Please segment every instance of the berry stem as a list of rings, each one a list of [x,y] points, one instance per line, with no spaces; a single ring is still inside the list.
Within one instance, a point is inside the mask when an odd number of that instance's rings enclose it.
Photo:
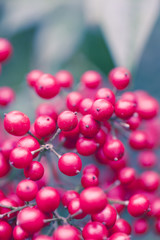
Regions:
[[[61,129],[59,127],[53,136],[50,140],[50,142],[54,140],[56,137],[57,136],[58,136],[61,131]]]
[[[124,201],[112,199],[108,198],[109,203],[114,204],[120,204],[126,206],[128,205],[129,201]]]
[[[109,192],[109,191],[118,186],[121,184],[119,180],[116,180],[116,181],[111,184],[111,185],[107,187],[108,188],[103,191],[107,193]]]
[[[50,149],[59,159],[61,156],[60,154],[56,152],[56,151],[53,147]]]
[[[47,146],[43,145],[41,147],[31,152],[32,154],[33,155],[38,152],[43,151],[46,147]]]

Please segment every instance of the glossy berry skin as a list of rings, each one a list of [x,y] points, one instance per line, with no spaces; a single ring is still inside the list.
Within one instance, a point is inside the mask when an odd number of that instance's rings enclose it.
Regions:
[[[40,162],[36,161],[32,161],[30,165],[26,168],[24,170],[24,174],[26,178],[28,178],[33,181],[36,181],[42,178],[44,174],[44,168],[42,164]]]
[[[142,119],[151,119],[157,115],[159,110],[159,104],[157,100],[149,96],[150,97],[145,97],[141,99],[138,103],[137,111],[139,115]]]
[[[111,240],[131,240],[130,236],[129,236],[124,233],[115,233],[108,239]]]
[[[10,169],[10,166],[8,162],[0,152],[0,178],[5,176],[9,173]]]
[[[40,144],[39,143],[34,137],[30,136],[26,136],[26,137],[21,138],[17,143],[16,147],[20,147],[28,149],[28,151],[29,151],[31,152],[36,150],[40,148]],[[33,158],[34,158],[38,156],[39,152],[37,152],[33,154]]]
[[[83,169],[83,175],[86,174],[91,173],[97,176],[98,178],[99,176],[99,170],[97,166],[93,164],[90,164],[86,165]]]
[[[136,194],[132,196],[129,201],[128,206],[128,211],[131,216],[135,217],[139,217],[145,214],[146,212],[147,214],[148,209],[150,204],[149,201],[144,195],[140,194]]]
[[[87,173],[83,175],[82,174],[81,183],[84,188],[85,188],[98,186],[99,182],[97,176],[95,174],[91,173]]]
[[[22,169],[28,167],[31,163],[33,159],[33,157],[30,151],[25,148],[21,147],[18,147],[13,149],[10,155],[10,163],[16,168]]]
[[[138,219],[134,222],[134,226],[133,226],[135,234],[142,235],[140,234],[144,234],[148,231],[149,227],[148,223],[146,219]]]
[[[96,221],[101,223],[105,225],[107,228],[108,229],[109,229],[113,227],[116,221],[117,216],[117,212],[116,212],[115,208],[108,204],[107,205],[103,210],[102,212],[95,214],[92,215],[92,221]]]
[[[26,134],[29,131],[30,127],[30,121],[28,117],[28,116],[21,112],[17,111],[12,111],[5,115],[4,122],[4,127],[9,134],[17,136],[22,136]]]
[[[82,233],[82,237],[83,235],[84,240],[91,239],[97,239],[95,240],[103,239],[107,239],[108,233],[107,229],[106,228],[102,223],[98,222],[91,222],[87,223],[84,227]]]
[[[6,106],[13,102],[13,101],[15,98],[15,94],[13,90],[11,89],[13,88],[7,87],[0,87],[0,106]]]
[[[52,240],[52,237],[44,235],[40,235],[34,238],[32,239],[35,240]]]
[[[23,230],[20,226],[16,225],[18,226],[15,226],[13,232],[13,236],[14,240],[24,240],[29,237],[29,234]]]
[[[112,90],[111,90],[108,88],[100,88],[97,92],[95,96],[96,101],[98,99],[104,99],[111,103],[113,106],[115,103],[115,95]]]
[[[78,123],[78,119],[76,114],[70,111],[65,111],[61,113],[58,117],[57,123],[59,128],[63,131],[70,131],[74,129],[74,127],[75,129]]]
[[[58,166],[61,172],[66,175],[69,176],[74,176],[78,174],[81,170],[82,166],[82,162],[80,158],[77,154],[69,152],[70,153],[66,153],[61,156],[58,162]]]
[[[113,140],[108,141],[104,144],[103,149],[105,156],[111,160],[115,160],[116,161],[122,158],[124,154],[125,149],[123,144],[120,140],[116,139],[111,139]]]
[[[36,200],[38,208],[43,212],[47,213],[52,212],[56,209],[57,209],[60,203],[60,197],[58,191],[52,187],[48,187],[50,186],[42,188],[37,194],[36,199]]]
[[[66,104],[69,110],[74,112],[79,111],[79,107],[80,103],[82,100],[83,99],[80,93],[78,92],[70,92],[67,96],[66,100]]]
[[[143,172],[140,177],[140,183],[143,190],[144,188],[144,190],[152,192],[157,190],[159,186],[160,181],[160,177],[159,177],[158,173],[157,173],[153,171],[145,171],[147,172]]]
[[[149,215],[157,218],[160,218],[160,198],[156,198],[151,201],[151,202]]]
[[[12,228],[8,223],[4,221],[0,221],[0,239],[6,240],[10,240],[12,235]]]
[[[103,146],[106,141],[106,134],[101,128],[94,138],[95,142],[99,145],[97,146]]]
[[[127,118],[126,122],[129,126],[130,131],[131,130],[135,130],[139,127],[141,123],[141,119],[137,113],[134,113],[133,116],[131,116],[128,120]]]
[[[128,119],[134,114],[136,107],[135,103],[130,102],[125,100],[118,100],[115,105],[115,112],[116,116],[122,119]]]
[[[82,137],[80,138],[79,138],[76,144],[76,148],[79,154],[80,154],[84,156],[89,156],[95,153],[96,149],[97,149],[97,145],[95,141],[93,140],[95,139],[89,139]]]
[[[117,232],[123,233],[129,235],[131,234],[131,225],[124,219],[120,218],[116,220],[115,224],[111,230],[112,235],[114,233],[119,233]]]
[[[71,88],[73,84],[74,80],[73,76],[69,71],[63,70],[59,70],[61,71],[57,72],[55,76],[59,85],[61,86],[59,87],[66,88]]]
[[[33,234],[39,231],[43,227],[44,223],[43,224],[44,216],[44,215],[40,210],[33,207],[29,207],[22,209],[18,214],[17,218],[17,222],[20,227],[25,231],[30,234]]]
[[[4,140],[1,146],[1,152],[5,158],[7,160],[8,160],[11,152],[16,145],[17,141],[17,140],[11,138],[10,140],[10,138],[5,140]]]
[[[136,177],[136,172],[134,168],[128,167],[124,167],[126,168],[122,168],[119,173],[118,177],[121,183],[121,184],[128,185],[129,185],[135,181]]]
[[[158,160],[156,154],[153,152],[149,150],[145,150],[147,151],[141,151],[138,156],[138,160],[139,164],[142,168],[149,168],[154,167]]]
[[[110,119],[113,113],[114,109],[112,104],[108,101],[104,99],[100,99],[96,100],[93,104],[91,109],[91,113],[94,119],[98,121],[102,121]]]
[[[81,82],[87,87],[92,89],[97,88],[100,84],[102,80],[102,77],[101,76],[98,72],[91,70],[86,72],[82,75],[81,80]]]
[[[146,148],[147,146],[147,135],[144,131],[140,130],[135,130],[137,131],[133,131],[130,135],[129,139],[129,143],[132,148],[136,150],[141,150]]]
[[[53,75],[49,74],[42,74],[40,78],[36,81],[35,88],[36,91],[38,95],[42,98],[46,99],[50,99],[54,97],[59,93],[60,89],[60,87],[56,79]]]
[[[43,72],[39,70],[35,69],[36,70],[33,70],[27,74],[26,79],[27,83],[30,87],[34,87],[39,78],[42,76]]]
[[[68,205],[70,202],[71,201],[76,198],[79,198],[79,193],[73,190],[69,190],[67,191],[66,191],[62,197],[62,203],[64,207],[68,207]]]
[[[100,124],[94,119],[92,115],[88,114],[88,115],[83,116],[80,121],[79,123],[79,127],[80,133],[84,135],[84,137],[91,138],[95,137],[98,132],[100,128]]]
[[[84,212],[88,214],[95,214],[100,212],[105,208],[107,203],[107,199],[106,195],[101,188],[97,187],[89,187],[91,188],[87,188],[81,192],[80,197],[80,198],[81,207],[83,211]]]
[[[10,42],[6,39],[4,38],[0,38],[0,63],[2,63],[7,60],[8,60],[11,55],[13,50],[12,51],[12,46]]]
[[[94,101],[90,98],[84,98],[80,103],[79,108],[79,112],[83,115],[90,114],[91,112],[92,105]]]
[[[121,95],[121,99],[127,101],[137,104],[137,98],[135,93],[133,92],[127,92],[129,91],[125,92]]]
[[[69,225],[62,225],[64,226],[60,226],[54,231],[53,236],[53,240],[80,240],[81,238],[80,234],[78,230],[78,229],[73,226]]]
[[[55,122],[51,117],[47,116],[43,115],[45,116],[41,116],[36,119],[34,125],[35,130],[38,136],[39,135],[41,137],[46,137],[52,134],[53,134],[56,129],[56,124]]]
[[[50,103],[43,103],[39,105],[36,110],[36,115],[37,117],[46,115],[50,117],[56,121],[57,121],[57,119],[58,115],[54,105]]]
[[[129,71],[127,71],[129,70],[123,67],[117,67],[110,71],[109,76],[108,76],[110,81],[116,89],[121,90],[125,89],[129,84],[131,79],[131,75]]]
[[[0,200],[0,205],[11,207],[17,207],[17,203],[13,200],[8,198],[4,198]],[[11,209],[4,207],[0,207],[0,214],[4,214],[5,212],[5,214],[11,211],[9,210]],[[4,217],[3,216],[3,220],[7,220],[12,218],[16,216],[16,213],[12,213],[8,215]]]
[[[81,210],[80,200],[79,198],[75,198],[69,202],[68,207],[68,211],[70,214],[71,215],[72,215],[80,211],[82,211],[82,213],[81,213],[74,217],[76,219],[81,219],[85,217],[86,215],[87,214],[83,213],[82,208]]]
[[[16,193],[19,198],[24,201],[32,201],[36,196],[38,191],[38,187],[36,183],[35,182],[31,180],[25,179],[26,180],[22,180],[17,186]]]

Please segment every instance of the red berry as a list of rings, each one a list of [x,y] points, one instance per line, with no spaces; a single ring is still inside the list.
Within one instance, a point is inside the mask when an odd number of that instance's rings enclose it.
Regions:
[[[84,156],[89,156],[95,153],[96,149],[97,149],[97,145],[95,141],[93,139],[89,139],[82,137],[80,138],[79,138],[76,144],[76,148],[79,154],[83,155]]]
[[[110,240],[131,240],[130,236],[129,236],[124,233],[115,233],[112,235],[111,236],[109,239]]]
[[[98,133],[96,135],[94,139],[98,145],[99,146],[105,145],[104,144],[106,141],[106,134],[101,128]]]
[[[152,216],[157,217],[155,218],[160,218],[160,198],[155,198],[157,199],[152,200],[151,203],[149,215]]]
[[[57,72],[55,76],[59,85],[61,86],[59,87],[68,88],[72,87],[74,80],[73,76],[70,72],[65,70],[60,70],[62,71]]]
[[[35,182],[31,180],[25,179],[26,180],[22,180],[17,186],[16,193],[19,198],[24,201],[32,201],[36,196],[38,191],[38,187],[36,183]]]
[[[13,200],[8,198],[4,198],[0,200],[0,205],[10,207],[17,207],[17,203]],[[9,208],[4,207],[0,207],[0,214],[5,214],[11,211]],[[7,220],[12,218],[16,216],[16,213],[13,213],[9,214],[6,216],[2,218]]]
[[[108,88],[100,88],[97,92],[95,96],[96,101],[98,99],[104,99],[111,103],[113,106],[115,103],[115,95],[112,90],[111,90]]]
[[[96,221],[104,224],[108,229],[113,227],[116,221],[117,216],[117,212],[116,212],[115,208],[108,204],[107,205],[102,212],[95,214],[92,215],[92,221]]]
[[[8,60],[11,55],[13,50],[12,51],[12,46],[10,42],[6,39],[4,38],[0,38],[0,62],[4,62],[4,61]]]
[[[131,225],[125,220],[121,218],[120,218],[116,220],[115,224],[111,230],[112,235],[114,233],[120,232],[118,233],[123,233],[129,235],[131,234]]]
[[[114,109],[112,104],[108,101],[104,99],[100,99],[96,100],[93,104],[91,109],[91,113],[94,119],[100,121],[102,121],[110,119],[113,113]]]
[[[116,161],[122,158],[124,154],[125,149],[123,144],[120,140],[116,139],[112,139],[112,140],[106,142],[104,145],[103,149],[104,153],[108,159],[109,158],[110,160],[114,160]]]
[[[42,178],[44,174],[44,168],[42,164],[37,161],[32,161],[30,165],[26,168],[24,169],[24,173],[25,177],[30,179],[34,181],[36,181]]]
[[[154,152],[148,150],[140,152],[140,154],[138,156],[138,161],[140,166],[144,168],[147,168],[154,167],[158,160],[156,154]]]
[[[118,100],[115,105],[115,112],[116,116],[122,119],[127,119],[129,118],[134,114],[135,110],[135,103],[130,102],[125,100]]]
[[[88,115],[83,116],[80,121],[79,123],[79,127],[80,133],[82,133],[85,137],[90,138],[91,138],[95,137],[98,132],[100,128],[100,124],[94,119],[92,115],[88,114]]]
[[[78,229],[73,226],[69,225],[62,225],[64,226],[60,226],[54,231],[53,236],[53,240],[81,240],[81,237],[79,232]]]
[[[144,195],[140,194],[136,194],[132,196],[129,201],[128,207],[128,211],[131,216],[135,217],[139,217],[147,212],[150,204],[149,201]]]
[[[91,112],[92,105],[94,101],[90,98],[85,98],[80,102],[79,109],[80,113],[83,115],[90,114]]]
[[[44,235],[40,235],[32,239],[35,240],[52,240],[52,237],[51,237]]]
[[[136,177],[136,172],[134,168],[126,167],[122,169],[121,169],[119,173],[119,176],[118,177],[121,183],[121,184],[128,185],[129,185],[135,181]]]
[[[130,134],[129,141],[130,146],[134,149],[137,150],[145,149],[147,146],[147,135],[144,131],[140,130],[137,130],[135,131]]]
[[[30,87],[35,87],[36,83],[38,80],[43,74],[43,72],[39,70],[32,70],[32,71],[28,73],[26,77],[27,83]]]
[[[29,234],[23,230],[20,226],[15,226],[13,232],[13,236],[14,240],[24,240],[28,238],[29,236]]]
[[[83,235],[84,240],[91,239],[99,240],[102,239],[107,239],[108,233],[108,232],[106,228],[102,223],[98,222],[91,222],[87,223],[84,227],[82,233],[82,237]]]
[[[17,224],[25,231],[30,234],[32,234],[36,232],[40,231],[44,224],[43,222],[44,218],[44,214],[38,209],[31,207],[26,207],[18,213],[17,220]]]
[[[134,223],[134,227],[133,225],[134,229],[134,232],[137,234],[145,234],[148,230],[149,226],[147,220],[145,219],[137,219]]]
[[[137,98],[135,94],[136,93],[130,92],[124,92],[121,96],[121,98],[122,100],[131,102],[137,104]]]
[[[99,176],[99,170],[97,166],[93,164],[88,164],[90,165],[86,165],[83,170],[83,175],[86,174],[91,173],[97,176],[98,178]]]
[[[30,151],[25,148],[21,147],[18,147],[13,149],[10,155],[10,162],[15,168],[19,168],[20,169],[28,167],[31,163],[33,159],[33,157]]]
[[[36,200],[38,208],[43,212],[47,213],[52,212],[57,209],[60,203],[60,197],[58,191],[52,187],[48,187],[50,186],[42,188],[37,194],[36,199]]]
[[[0,152],[0,178],[5,176],[9,173],[10,169],[10,166],[8,162]]]
[[[149,96],[145,97],[144,97],[138,101],[137,111],[139,115],[142,119],[151,119],[157,115],[159,110],[159,104],[156,99],[153,98]]]
[[[16,145],[17,140],[10,138],[12,139],[6,139],[6,140],[2,142],[1,148],[1,152],[5,158],[7,160],[8,160],[11,152]]]
[[[57,123],[59,128],[63,131],[70,131],[74,129],[74,127],[75,129],[78,123],[78,119],[76,114],[70,111],[65,111],[61,113],[58,117]]]
[[[39,143],[34,137],[30,136],[28,136],[21,138],[17,143],[17,145],[15,146],[25,148],[29,151],[31,152],[36,150],[40,148],[40,144]],[[33,154],[33,158],[37,157],[39,153],[40,152],[35,152],[37,153]]]
[[[80,93],[76,92],[71,92],[67,95],[66,102],[67,106],[69,110],[74,112],[79,111],[80,102],[81,102],[83,98],[82,97]]]
[[[156,220],[155,225],[155,229],[158,234],[160,234],[160,218]]]
[[[126,88],[129,84],[131,79],[131,75],[129,71],[128,70],[128,69],[122,67],[118,67],[113,69],[112,69],[109,74],[109,79],[110,81],[114,86],[115,87],[119,90],[122,90]]]
[[[56,121],[57,121],[57,119],[58,115],[54,105],[50,103],[43,103],[39,105],[36,110],[36,115],[37,117],[46,115],[50,117]]]
[[[129,125],[129,129],[131,130],[135,130],[139,127],[141,123],[141,119],[137,113],[134,113],[133,116],[128,119],[127,119],[126,123]]]
[[[60,91],[60,87],[56,79],[53,75],[49,74],[42,74],[38,79],[35,84],[35,89],[38,95],[43,98],[48,99],[55,97],[59,92]]]
[[[7,132],[13,135],[18,136],[22,136],[26,134],[29,131],[30,127],[30,121],[28,117],[24,113],[17,111],[13,111],[5,115],[4,122],[4,126]]]
[[[55,120],[48,116],[44,115],[45,116],[41,116],[36,119],[34,125],[35,130],[37,135],[39,135],[41,137],[46,137],[52,134],[53,134],[56,129],[56,125]]]
[[[64,174],[68,176],[74,176],[78,174],[81,170],[82,166],[82,163],[80,158],[77,154],[69,152],[70,153],[66,153],[61,156],[58,162],[58,164],[60,171]]]
[[[87,214],[83,213],[82,208],[81,210],[80,200],[79,198],[75,198],[69,202],[68,207],[68,212],[72,215],[80,211],[82,211],[82,213],[81,213],[74,217],[76,219],[81,219],[85,217],[86,215]]]
[[[142,188],[147,191],[155,191],[157,190],[159,186],[160,180],[158,173],[157,173],[153,171],[145,171],[147,172],[143,172],[140,177],[140,183]]]
[[[100,84],[102,82],[102,78],[100,74],[98,72],[91,70],[86,72],[82,75],[81,80],[81,81],[86,87],[91,88],[97,88]]]
[[[97,187],[91,187],[82,191],[80,195],[80,199],[81,207],[84,212],[88,214],[93,214],[101,212],[105,207],[107,203],[107,198],[105,194],[101,188]]]
[[[79,193],[73,190],[69,190],[65,192],[62,198],[62,202],[64,207],[68,207],[68,205],[70,202],[71,201],[75,198],[79,198]]]
[[[4,221],[0,221],[0,239],[5,240],[10,240],[12,236],[12,228],[8,223]]]
[[[13,90],[9,87],[0,87],[0,106],[6,106],[12,102],[13,102],[13,101],[15,98],[15,94]]]
[[[95,174],[91,173],[87,173],[83,175],[82,174],[81,183],[84,188],[92,187],[97,186],[98,186],[99,182],[97,176]]]

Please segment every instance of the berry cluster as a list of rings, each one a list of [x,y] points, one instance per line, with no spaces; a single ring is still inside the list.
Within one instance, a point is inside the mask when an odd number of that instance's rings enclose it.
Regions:
[[[35,92],[38,96],[44,99],[51,99],[39,105],[35,112],[35,121],[31,124],[29,118],[26,114],[16,110],[4,114],[4,120],[0,122],[1,133],[0,140],[0,177],[2,181],[0,193],[0,239],[7,240],[23,240],[27,239],[40,240],[130,240],[132,234],[145,234],[149,229],[150,218],[155,220],[155,231],[160,235],[160,205],[159,188],[160,180],[159,175],[154,169],[158,162],[156,151],[159,147],[159,140],[160,128],[158,115],[159,109],[159,102],[144,91],[120,92],[126,89],[131,81],[131,74],[126,68],[118,67],[110,71],[108,78],[110,83],[104,81],[100,73],[93,71],[88,71],[83,74],[79,84],[73,92],[74,78],[70,72],[62,70],[54,75],[44,73],[39,70],[32,70],[26,77],[27,83]],[[6,106],[14,100],[14,91],[8,87],[2,87],[0,91],[0,106]],[[0,39],[0,62],[6,61],[12,52],[11,44],[5,39]],[[133,225],[123,218],[123,211],[127,211],[130,221],[133,221]],[[131,152],[130,157],[128,151],[129,147]],[[135,169],[136,164],[140,167]],[[137,155],[133,154],[135,149]]]

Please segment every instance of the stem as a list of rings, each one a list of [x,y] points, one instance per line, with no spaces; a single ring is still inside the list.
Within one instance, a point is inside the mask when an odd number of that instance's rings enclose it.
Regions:
[[[108,198],[108,201],[112,204],[120,204],[126,206],[128,205],[129,201],[124,201],[112,199]]]
[[[60,220],[60,218],[53,218],[51,219],[44,219],[44,223],[47,223],[55,221]]]
[[[50,142],[54,140],[56,137],[57,136],[58,136],[61,131],[61,129],[59,127],[53,136],[50,140]]]
[[[50,149],[59,159],[61,156],[61,155],[57,153],[55,149],[53,147]]]
[[[82,213],[83,213],[82,209],[81,209],[75,213],[71,215],[67,215],[69,216],[65,219],[68,221],[69,221],[75,217],[81,214]]]
[[[109,187],[106,187],[108,188],[103,191],[106,192],[106,193],[113,189],[114,188],[120,185],[121,184],[119,180],[116,180],[116,181],[112,183]]]
[[[29,131],[28,130],[28,134],[35,138],[41,145],[42,141],[42,140],[39,139]]]
[[[40,148],[35,150],[31,152],[32,154],[33,155],[38,152],[43,151],[45,149],[45,145],[42,145]]]
[[[7,208],[13,210],[17,208],[18,207],[8,206],[7,206],[0,204],[0,207],[5,208]]]

